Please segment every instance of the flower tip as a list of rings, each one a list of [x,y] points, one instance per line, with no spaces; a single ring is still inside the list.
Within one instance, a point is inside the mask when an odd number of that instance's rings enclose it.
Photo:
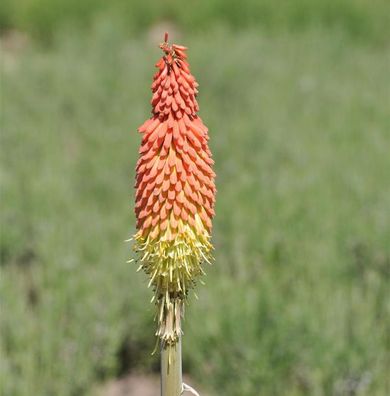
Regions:
[[[167,43],[168,41],[168,32],[165,32],[164,37],[164,42]]]

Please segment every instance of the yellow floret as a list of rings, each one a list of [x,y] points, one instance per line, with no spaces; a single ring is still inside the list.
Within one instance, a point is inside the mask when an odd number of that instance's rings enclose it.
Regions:
[[[138,254],[139,269],[143,269],[150,277],[149,286],[153,287],[155,294],[152,300],[156,302],[158,327],[156,335],[160,337],[163,343],[174,344],[181,334],[181,317],[184,311],[184,302],[190,289],[194,286],[196,278],[203,274],[202,263],[205,261],[210,263],[212,259],[211,253],[212,247],[209,233],[203,227],[199,227],[199,221],[196,228],[184,223],[180,219],[179,232],[174,239],[170,238],[171,232],[169,225],[166,230],[153,239],[149,235],[145,238],[139,231],[134,238],[135,242],[134,249]]]

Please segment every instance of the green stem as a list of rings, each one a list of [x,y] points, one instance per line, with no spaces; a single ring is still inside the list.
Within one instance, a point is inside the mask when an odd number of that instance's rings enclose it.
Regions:
[[[182,392],[182,370],[181,347],[181,336],[179,339],[174,345],[166,345],[161,348],[161,396],[180,396]]]

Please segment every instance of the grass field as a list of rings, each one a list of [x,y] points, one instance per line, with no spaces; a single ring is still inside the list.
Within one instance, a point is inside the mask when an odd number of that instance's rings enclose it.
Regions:
[[[341,30],[309,29],[302,32],[263,34],[257,30],[234,31],[216,27],[212,32],[181,36],[188,47],[192,69],[200,84],[200,114],[209,128],[216,166],[218,194],[214,232],[215,264],[207,269],[206,285],[198,288],[199,301],[192,299],[185,318],[184,369],[212,395],[241,396],[275,395],[387,396],[390,385],[385,373],[389,365],[390,308],[387,290],[390,274],[390,98],[390,46],[356,42]],[[160,52],[147,38],[131,39],[116,24],[99,23],[86,35],[63,33],[49,50],[28,41],[22,48],[3,47],[2,116],[1,297],[2,301],[0,393],[5,396],[90,396],[97,382],[133,369],[148,371],[158,369],[158,357],[149,356],[154,346],[153,308],[146,278],[125,260],[132,254],[124,240],[134,232],[133,189],[134,170],[140,138],[135,130],[149,115],[150,83]]]
[[[326,29],[342,29],[345,34],[357,41],[383,43],[387,42],[390,32],[390,12],[388,0],[285,0],[275,2],[274,0],[247,0],[240,2],[233,0],[209,0],[205,1],[187,0],[185,8],[181,0],[166,0],[162,1],[146,0],[28,0],[3,0],[0,4],[0,31],[15,28],[26,32],[46,44],[50,43],[59,31],[66,27],[77,27],[82,33],[88,30],[98,20],[102,18],[114,20],[116,25],[120,25],[126,33],[141,36],[146,30],[162,20],[172,21],[189,32],[209,32],[214,26],[222,24],[236,30],[251,28],[272,32],[300,32],[312,27],[320,26]]]

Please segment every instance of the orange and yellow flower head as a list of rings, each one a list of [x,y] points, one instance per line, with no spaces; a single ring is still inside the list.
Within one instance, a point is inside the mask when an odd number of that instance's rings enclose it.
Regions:
[[[155,291],[154,300],[158,309],[156,315],[158,323],[157,333],[163,344],[175,344],[181,333],[181,320],[188,291],[193,287],[197,277],[203,273],[202,263],[210,261],[212,246],[210,241],[216,191],[214,182],[215,174],[212,168],[213,162],[208,145],[208,129],[197,114],[199,108],[196,100],[198,84],[190,71],[186,53],[187,48],[179,45],[168,45],[166,33],[164,42],[160,46],[165,55],[156,63],[157,70],[152,86],[152,116],[138,129],[142,136],[142,143],[139,151],[140,155],[136,169],[136,200],[135,211],[137,219],[137,232],[134,237],[134,248],[137,253],[140,266],[150,277],[150,284]]]

